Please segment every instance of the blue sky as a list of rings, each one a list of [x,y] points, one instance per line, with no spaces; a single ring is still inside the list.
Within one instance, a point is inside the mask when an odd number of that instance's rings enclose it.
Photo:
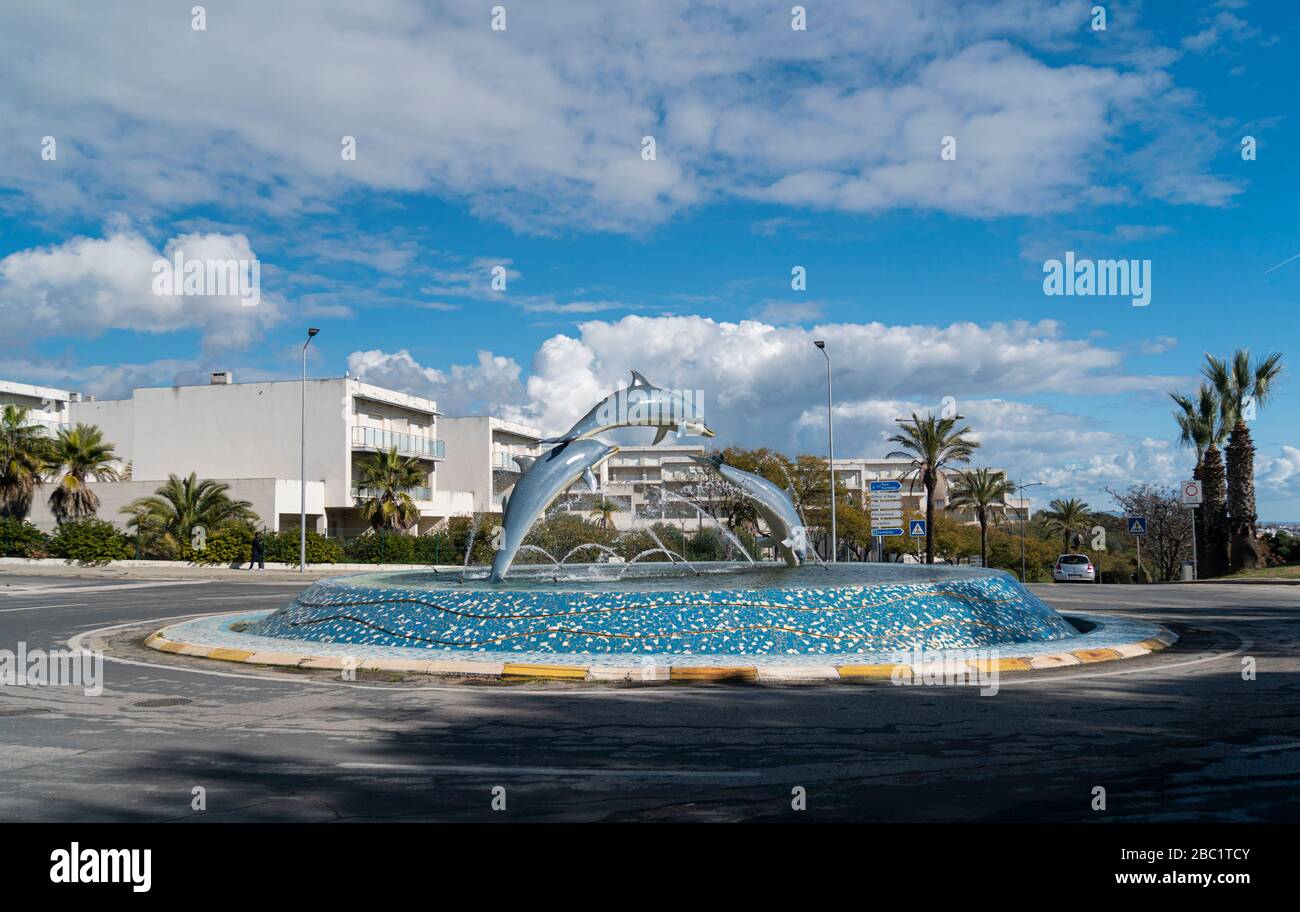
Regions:
[[[660,385],[702,389],[720,441],[820,451],[824,437],[824,363],[810,341],[827,338],[836,368],[838,454],[882,455],[892,416],[954,396],[985,444],[981,460],[1110,509],[1104,489],[1142,480],[1170,484],[1189,472],[1192,457],[1176,445],[1166,391],[1193,387],[1203,352],[1284,350],[1289,364],[1276,398],[1254,422],[1261,517],[1300,519],[1300,387],[1294,384],[1300,281],[1296,212],[1295,25],[1282,3],[1107,3],[1106,31],[1093,31],[1087,1],[808,3],[808,31],[792,31],[785,5],[664,3],[611,10],[595,3],[509,5],[506,31],[494,32],[481,4],[373,3],[363,19],[344,4],[207,3],[206,29],[196,31],[186,9],[132,3],[112,16],[89,5],[47,4],[0,13],[0,334],[0,376],[117,396],[138,385],[196,382],[220,367],[245,380],[293,376],[304,326],[321,326],[310,369],[318,375],[352,374],[435,397],[448,413],[493,411],[556,431],[636,367]],[[151,263],[173,250],[259,260],[263,300],[253,309],[221,297],[158,300],[150,291]],[[1079,257],[1151,260],[1153,292],[1147,308],[1117,297],[1046,297],[1043,261],[1072,249]],[[491,266],[506,267],[507,290],[490,290]],[[791,267],[807,269],[807,291],[790,289]],[[956,161],[940,159],[942,137],[956,137]],[[1242,136],[1258,141],[1257,160],[1241,159]],[[356,160],[339,155],[342,136],[357,138]],[[656,160],[641,158],[643,135],[656,137]],[[41,159],[43,137],[56,138],[57,159]]]

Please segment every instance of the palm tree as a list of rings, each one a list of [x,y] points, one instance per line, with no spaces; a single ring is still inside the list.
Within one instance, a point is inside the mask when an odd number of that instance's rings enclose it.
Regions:
[[[986,468],[980,468],[970,472],[961,472],[950,488],[948,504],[948,510],[972,508],[979,523],[981,535],[981,564],[987,567],[987,530],[990,517],[990,508],[994,506],[1006,506],[1006,497],[1015,492],[1015,485],[1001,472],[996,472]]]
[[[428,476],[416,458],[399,456],[396,446],[387,451],[381,451],[358,462],[355,474],[358,488],[366,499],[362,506],[362,515],[374,530],[398,530],[410,527],[418,520],[419,511],[409,493],[410,489],[424,485]]]
[[[1049,510],[1044,512],[1043,517],[1049,530],[1060,532],[1063,537],[1064,551],[1070,551],[1075,533],[1079,533],[1087,529],[1091,514],[1091,510],[1087,503],[1077,499],[1073,498],[1066,500],[1056,499],[1051,502]]]
[[[95,515],[99,505],[99,498],[89,486],[87,481],[115,481],[120,476],[113,464],[116,460],[113,445],[104,441],[101,429],[96,426],[79,423],[70,429],[60,429],[51,447],[47,471],[56,476],[61,474],[49,499],[50,509],[58,524]]]
[[[1224,490],[1224,472],[1219,445],[1223,443],[1228,433],[1217,391],[1211,383],[1201,383],[1195,398],[1175,393],[1169,394],[1180,409],[1173,414],[1180,430],[1180,443],[1194,447],[1198,457],[1192,476],[1201,482],[1203,497],[1202,507],[1196,511],[1197,558],[1201,576],[1210,577],[1222,574],[1228,570],[1229,531]]]
[[[250,526],[259,519],[250,502],[230,499],[228,484],[211,480],[198,480],[195,473],[191,473],[186,479],[173,475],[150,496],[139,498],[118,511],[130,517],[127,524],[142,535],[157,535],[171,550],[189,542],[194,528],[200,526],[209,531],[227,526]]]
[[[607,530],[613,527],[613,515],[623,509],[617,501],[603,499],[599,505],[592,512],[594,516],[599,517],[600,526]]]
[[[1281,353],[1275,352],[1251,362],[1248,349],[1237,349],[1229,362],[1207,354],[1202,373],[1216,388],[1224,421],[1232,427],[1226,454],[1227,508],[1230,523],[1231,563],[1233,569],[1257,568],[1262,562],[1255,543],[1257,521],[1254,476],[1254,447],[1246,421],[1249,402],[1250,410],[1264,406],[1271,397],[1275,381],[1281,371]]]
[[[11,404],[5,405],[0,415],[0,517],[25,519],[29,512],[36,487],[42,483],[44,474],[48,469],[49,442],[43,435],[40,427],[30,422],[28,409]]]
[[[926,564],[932,564],[934,555],[934,493],[941,470],[947,465],[969,463],[972,453],[980,444],[963,436],[972,430],[967,426],[954,431],[957,418],[937,418],[931,414],[921,418],[913,411],[910,423],[903,423],[899,433],[890,437],[889,442],[900,444],[904,449],[889,453],[887,458],[909,458],[912,470],[909,474],[912,490],[918,480],[923,484],[927,495],[926,512]]]

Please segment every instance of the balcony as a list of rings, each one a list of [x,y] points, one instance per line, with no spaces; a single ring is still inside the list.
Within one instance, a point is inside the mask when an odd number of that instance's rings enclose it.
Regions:
[[[434,493],[431,487],[411,487],[403,490],[413,499],[418,502],[422,501],[426,502],[434,500]],[[360,504],[380,494],[379,489],[355,487],[352,492],[355,500]]]
[[[33,427],[38,429],[42,436],[53,438],[57,437],[59,430],[69,430],[73,427],[70,423],[29,417],[25,425]]]
[[[428,459],[445,459],[445,446],[443,441],[425,437],[362,426],[353,426],[352,431],[352,448],[379,451],[386,451],[396,447],[399,454]]]

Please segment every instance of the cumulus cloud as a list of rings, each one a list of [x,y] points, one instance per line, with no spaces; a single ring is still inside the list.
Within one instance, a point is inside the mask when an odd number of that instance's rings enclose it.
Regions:
[[[1279,499],[1300,495],[1300,448],[1283,444],[1275,456],[1257,456],[1257,485]]]
[[[523,420],[522,402],[524,390],[520,382],[521,367],[514,361],[480,349],[475,364],[453,366],[446,372],[421,365],[404,349],[393,354],[376,350],[352,352],[348,359],[350,375],[377,385],[417,394],[435,400],[440,411],[453,416],[489,413],[516,420]]]
[[[94,336],[111,329],[156,333],[185,329],[201,330],[205,349],[242,348],[279,320],[283,299],[264,290],[255,306],[245,306],[236,288],[225,294],[185,294],[182,288],[155,294],[156,265],[161,259],[170,264],[179,253],[185,260],[253,262],[256,258],[245,236],[197,233],[174,236],[160,249],[131,228],[118,227],[102,238],[75,237],[62,244],[19,251],[0,260],[0,329],[10,338],[26,342],[50,336]]]
[[[409,0],[374,0],[362,13],[350,2],[227,3],[209,12],[207,32],[193,32],[185,12],[142,1],[66,12],[51,4],[23,4],[8,12],[0,43],[2,184],[53,212],[103,207],[151,214],[207,205],[274,215],[328,211],[355,189],[436,194],[462,201],[475,212],[530,232],[575,226],[636,234],[695,204],[739,198],[858,212],[909,206],[980,215],[1038,213],[1145,193],[1214,205],[1229,200],[1236,186],[1209,173],[1212,148],[1182,141],[1176,154],[1142,154],[1144,138],[1134,124],[1196,125],[1203,114],[1156,62],[1164,59],[1141,30],[1126,30],[1130,63],[1080,43],[1079,5],[1069,0],[881,0],[831,0],[812,8],[807,32],[791,32],[787,12],[745,0],[700,4],[685,0],[618,8],[589,0],[510,7],[507,32],[491,31],[487,8]],[[32,146],[43,135],[58,140],[58,159],[43,162]],[[400,252],[359,251],[388,269],[401,266]],[[959,142],[956,161],[939,160],[940,138],[951,135]],[[344,136],[356,139],[355,161],[339,155]],[[645,135],[656,138],[656,160],[640,156]],[[229,66],[232,41],[239,41],[241,66]]]
[[[576,337],[559,333],[542,342],[525,381],[517,363],[480,351],[477,364],[455,366],[445,372],[418,364],[408,353],[356,352],[349,361],[355,375],[457,405],[444,410],[457,414],[468,397],[479,410],[497,411],[553,434],[566,429],[598,400],[630,379],[628,369],[637,369],[659,386],[702,391],[706,417],[721,441],[746,446],[769,445],[792,452],[821,452],[825,442],[825,363],[811,342],[827,338],[834,363],[837,452],[841,455],[884,455],[897,417],[940,410],[944,396],[954,397],[983,446],[979,462],[1003,466],[1021,479],[1045,481],[1041,492],[1084,494],[1103,506],[1103,487],[1139,479],[1171,484],[1187,466],[1189,455],[1164,441],[1136,438],[1104,428],[1096,419],[1019,400],[1040,395],[1164,390],[1177,379],[1127,374],[1119,352],[1065,337],[1055,322],[947,325],[827,324],[811,328],[779,327],[753,320],[727,324],[698,316],[628,317],[619,320],[583,322]]]

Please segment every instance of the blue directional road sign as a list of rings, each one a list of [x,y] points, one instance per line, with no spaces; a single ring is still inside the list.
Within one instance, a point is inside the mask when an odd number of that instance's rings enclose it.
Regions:
[[[926,534],[926,520],[911,520],[909,524],[909,537],[924,537]]]
[[[898,481],[895,480],[891,481],[870,481],[869,486],[869,492],[896,492],[901,490],[902,484]]]
[[[894,527],[892,528],[873,528],[872,532],[873,536],[899,536],[903,535],[903,528]]]
[[[1127,531],[1132,534],[1141,535],[1147,533],[1147,518],[1144,516],[1131,516],[1126,518],[1127,526]]]

